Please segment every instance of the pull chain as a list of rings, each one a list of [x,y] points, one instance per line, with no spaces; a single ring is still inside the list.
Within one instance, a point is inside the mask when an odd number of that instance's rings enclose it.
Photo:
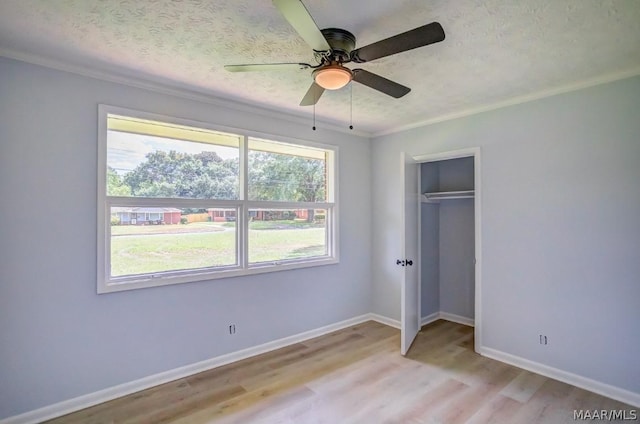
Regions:
[[[314,96],[313,112],[313,128],[312,126],[313,131],[316,131],[316,104],[318,100],[317,95]],[[314,94],[316,94],[315,91]]]
[[[349,129],[352,130],[353,130],[353,83],[350,83],[350,124]]]

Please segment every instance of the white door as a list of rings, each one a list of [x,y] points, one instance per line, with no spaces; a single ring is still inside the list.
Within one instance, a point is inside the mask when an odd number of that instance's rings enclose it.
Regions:
[[[403,268],[401,287],[401,355],[406,354],[420,329],[420,287],[418,267],[418,246],[419,240],[418,227],[419,207],[420,201],[418,180],[419,176],[419,166],[413,158],[405,153],[403,153],[404,194],[402,207],[404,211],[403,216],[404,220],[403,227],[403,256],[399,258],[400,264]]]

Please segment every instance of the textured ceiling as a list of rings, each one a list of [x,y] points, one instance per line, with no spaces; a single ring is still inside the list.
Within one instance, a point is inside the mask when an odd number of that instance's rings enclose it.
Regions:
[[[437,0],[431,1],[419,0],[303,0],[320,28],[339,27],[353,32],[362,46],[433,21],[441,22],[446,34],[446,41],[361,65],[361,67],[413,88],[410,94],[400,99],[394,99],[359,84],[353,84],[353,119],[356,129],[372,134],[387,132],[442,117],[506,102],[515,98],[618,75],[629,75],[640,72],[640,0]],[[283,72],[227,73],[222,66],[226,64],[285,62],[313,62],[313,53],[268,0],[0,0],[0,54],[63,62],[69,65],[160,81],[172,86],[310,118],[312,109],[297,106],[311,82],[310,70]],[[316,107],[317,119],[347,127],[349,123],[349,92],[347,88],[336,92],[326,92]]]

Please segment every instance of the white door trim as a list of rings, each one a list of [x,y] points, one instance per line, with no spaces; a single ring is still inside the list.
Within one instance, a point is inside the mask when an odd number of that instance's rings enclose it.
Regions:
[[[417,162],[421,163],[469,157],[474,157],[474,187],[475,193],[474,197],[475,255],[475,310],[474,323],[475,351],[479,353],[482,345],[482,274],[481,223],[482,225],[481,212],[482,187],[481,180],[481,151],[480,147],[474,147],[457,150],[436,153],[415,155],[411,157]],[[418,271],[421,280],[421,270],[419,266]]]

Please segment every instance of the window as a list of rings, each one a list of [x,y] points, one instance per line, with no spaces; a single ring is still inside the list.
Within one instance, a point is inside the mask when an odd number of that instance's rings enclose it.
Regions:
[[[336,147],[272,137],[248,132],[217,127],[211,125],[101,105],[99,109],[98,289],[100,293],[337,263],[336,168]]]

